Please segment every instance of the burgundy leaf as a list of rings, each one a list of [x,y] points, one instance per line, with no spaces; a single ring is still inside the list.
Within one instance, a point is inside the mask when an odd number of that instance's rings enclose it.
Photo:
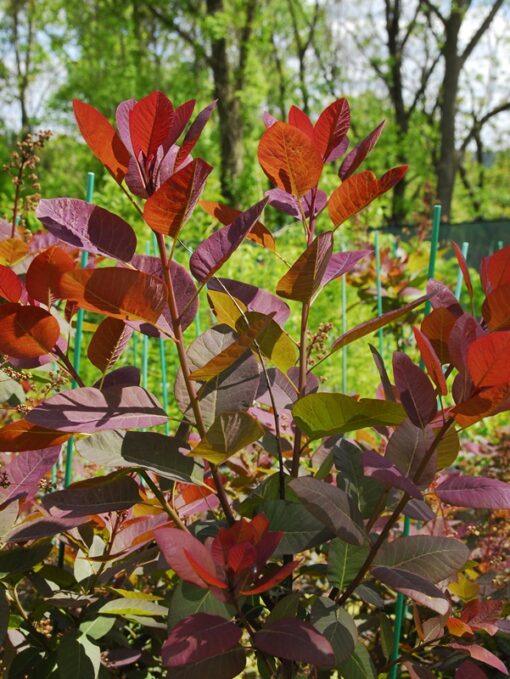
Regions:
[[[414,573],[397,568],[393,568],[382,566],[378,566],[372,569],[372,574],[379,580],[391,588],[409,597],[419,604],[437,612],[441,615],[445,615],[450,610],[450,603],[447,596],[437,587],[428,580]]]
[[[471,343],[483,335],[484,331],[476,320],[470,315],[465,313],[456,320],[450,332],[448,339],[448,350],[451,361],[458,370],[462,370],[466,365],[468,349]]]
[[[177,166],[191,153],[212,113],[216,109],[217,101],[216,99],[199,113],[185,135],[181,148],[179,150],[175,163]]]
[[[303,214],[305,218],[309,218],[312,211],[312,203],[313,205],[313,217],[317,216],[325,207],[327,203],[327,194],[323,191],[319,189],[311,189],[307,192],[299,199],[281,189],[276,188],[266,191],[265,195],[269,198],[268,203],[276,209],[282,212],[290,215],[296,219],[301,219]]]
[[[129,126],[129,118],[130,112],[137,103],[136,99],[132,98],[123,101],[117,106],[116,113],[116,119],[117,131],[120,138],[124,145],[131,155],[134,153],[133,150]]]
[[[412,497],[417,499],[421,499],[421,493],[415,484],[401,473],[399,469],[389,460],[373,451],[366,451],[362,453],[362,459],[365,476],[375,479],[385,485],[402,490]]]
[[[132,146],[134,155],[137,159],[141,151],[148,160],[154,156],[161,145],[166,151],[169,146],[169,140],[173,122],[174,110],[171,102],[161,91],[154,91],[136,103],[129,113],[129,126]]]
[[[186,617],[172,629],[162,648],[162,658],[165,666],[174,668],[193,663],[224,653],[236,646],[240,639],[242,634],[241,628],[232,622],[220,616],[206,613],[198,613]]]
[[[478,509],[510,509],[510,484],[499,480],[490,478],[457,474],[450,474],[435,487],[434,491],[441,500],[449,504],[459,507],[466,507]]]
[[[30,540],[37,540],[42,538],[53,537],[65,531],[69,531],[78,526],[88,523],[90,519],[87,513],[83,516],[57,517],[43,517],[28,521],[22,524],[10,533],[7,539],[10,542],[24,542]]]
[[[92,433],[106,430],[148,427],[166,423],[167,416],[158,401],[146,390],[137,386],[113,387],[101,391],[93,387],[84,387],[62,392],[48,399],[28,413],[26,419],[32,424],[64,432],[83,433]]]
[[[320,668],[332,668],[336,662],[331,643],[310,624],[297,618],[282,618],[256,632],[254,638],[254,645],[265,654],[294,661],[308,663]]]
[[[195,278],[202,283],[208,280],[229,258],[240,245],[250,230],[258,220],[267,202],[267,197],[241,214],[229,225],[221,228],[200,244],[190,258],[190,269]]]
[[[462,308],[455,296],[447,286],[440,282],[433,279],[428,281],[426,290],[427,294],[431,295],[430,301],[431,305],[434,309],[445,308],[455,316],[459,317],[464,313]]]
[[[191,99],[177,107],[174,111],[174,117],[170,135],[169,143],[174,144],[180,136],[188,123],[194,110],[196,102],[196,99]]]
[[[122,366],[108,373],[97,381],[93,386],[99,389],[106,390],[112,387],[119,387],[140,386],[140,370],[133,366]]]
[[[432,421],[437,412],[437,402],[434,389],[426,374],[403,352],[395,352],[393,359],[393,367],[395,383],[399,393],[401,402],[405,409],[410,420],[418,427],[423,428]]]
[[[477,644],[469,644],[451,643],[447,645],[454,649],[470,655],[474,659],[484,663],[496,669],[503,674],[508,675],[508,670],[505,664],[494,654],[485,648]]]
[[[377,143],[386,121],[382,121],[375,129],[348,153],[343,162],[338,175],[344,180],[354,173]]]
[[[456,670],[455,679],[487,679],[487,674],[477,665],[469,660],[465,660]]]
[[[115,473],[105,476],[92,478],[72,484],[66,489],[45,495],[42,501],[43,505],[48,512],[64,512],[65,518],[78,517],[109,512],[126,510],[141,501],[137,483],[128,476]]]
[[[131,226],[120,217],[103,208],[86,202],[82,200],[67,198],[41,199],[36,211],[36,216],[51,233],[62,241],[76,247],[86,249],[89,253],[103,255],[127,262],[131,260],[136,248],[136,236]]]
[[[289,110],[288,119],[289,124],[299,129],[309,137],[313,137],[313,126],[308,115],[304,111],[298,107],[293,104]]]

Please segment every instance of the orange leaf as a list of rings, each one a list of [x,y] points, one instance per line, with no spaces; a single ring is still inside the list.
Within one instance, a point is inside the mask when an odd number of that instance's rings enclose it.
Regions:
[[[81,133],[85,141],[93,153],[107,169],[116,181],[120,184],[126,174],[130,157],[129,153],[111,124],[97,109],[82,101],[75,99],[73,103],[74,114]]]
[[[25,419],[21,419],[10,423],[0,428],[0,452],[19,452],[29,450],[38,450],[53,446],[59,445],[70,438],[71,434],[61,432],[43,428],[32,424]]]
[[[17,302],[22,294],[22,285],[20,280],[16,274],[8,267],[0,265],[0,297],[10,302]]]
[[[17,238],[9,238],[0,242],[0,264],[8,266],[13,266],[24,258],[28,252],[28,245],[24,242]]]
[[[122,353],[125,348],[132,334],[133,330],[121,320],[116,318],[107,317],[98,326],[90,342],[87,353],[89,359],[102,373],[106,372],[115,363]]]
[[[333,234],[328,231],[316,237],[312,244],[308,247],[277,284],[276,293],[282,297],[308,303],[320,287],[324,273],[331,257],[333,244]]]
[[[450,634],[457,637],[461,637],[465,634],[472,635],[475,633],[470,626],[458,618],[450,617],[447,621],[447,627]]]
[[[59,338],[60,330],[57,320],[47,311],[39,307],[31,306],[25,306],[15,303],[8,303],[0,306],[0,352],[16,358],[36,358],[50,352]]]
[[[448,346],[448,340],[453,327],[457,321],[457,317],[445,307],[438,307],[430,312],[424,319],[421,325],[421,331],[429,340],[440,360],[442,364],[450,363],[450,358]]]
[[[75,268],[74,261],[71,256],[60,247],[55,245],[42,252],[35,257],[30,265],[26,274],[26,287],[30,296],[48,306],[52,303],[53,298],[59,297],[59,284],[62,274]]]
[[[190,215],[196,205],[204,187],[207,177],[213,168],[201,159],[197,158],[169,178],[159,188],[145,203],[143,216],[145,220],[154,231],[176,238],[181,228]]]
[[[215,218],[223,225],[230,225],[242,212],[216,201],[202,201],[198,203],[208,214]],[[261,221],[257,221],[248,233],[247,238],[269,250],[275,251],[275,241],[271,233]]]
[[[60,280],[60,293],[64,299],[68,299],[77,303],[81,308],[126,320],[141,320],[150,323],[155,323],[159,317],[166,302],[166,295],[164,285],[161,279],[136,270],[118,267],[107,267],[94,270],[89,269],[77,270],[65,273]]]
[[[471,378],[477,387],[496,387],[510,384],[510,363],[509,359],[510,349],[510,331],[504,332],[495,332],[481,337],[470,344],[467,356],[467,364]]]
[[[488,327],[492,330],[510,330],[510,284],[505,284],[495,289],[489,293],[483,303],[482,310],[484,318],[487,322]]]
[[[309,189],[317,186],[322,170],[322,160],[309,137],[296,127],[282,122],[278,122],[266,129],[259,143],[258,152],[259,163],[267,176],[277,187],[297,197],[303,196]]]
[[[392,188],[404,175],[408,167],[404,165],[393,168],[386,172],[379,181],[373,172],[367,170],[350,176],[337,187],[330,196],[328,207],[329,214],[336,228],[337,227],[369,205],[378,196]]]

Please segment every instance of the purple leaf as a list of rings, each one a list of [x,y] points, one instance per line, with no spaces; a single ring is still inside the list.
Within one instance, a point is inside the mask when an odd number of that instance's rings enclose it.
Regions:
[[[420,428],[424,428],[435,416],[437,412],[437,401],[434,389],[427,375],[403,352],[395,352],[393,356],[393,367],[395,384],[399,392],[401,402],[404,407],[411,422]]]
[[[119,387],[140,386],[140,370],[133,366],[122,366],[108,373],[102,378],[99,379],[93,386],[98,389],[107,390],[113,387]]]
[[[84,387],[62,392],[46,400],[27,414],[26,419],[33,424],[60,431],[79,433],[91,433],[119,428],[126,429],[155,426],[166,422],[167,416],[158,401],[145,389],[135,386],[113,387],[102,391],[93,387]]]
[[[343,162],[339,171],[339,175],[342,180],[344,180],[354,173],[377,143],[386,121],[382,121],[375,129],[348,153]]]
[[[0,506],[4,506],[9,503],[19,499],[29,500],[33,498],[39,489],[39,484],[41,480],[50,470],[57,460],[59,455],[61,446],[56,446],[41,450],[20,452],[13,457],[9,464],[5,466],[3,472],[5,476],[5,480],[8,485],[0,496]]]
[[[470,644],[450,643],[449,647],[462,652],[469,654],[472,658],[484,663],[496,669],[504,675],[508,675],[508,670],[505,664],[494,654],[483,646],[476,644]]]
[[[210,677],[216,679],[233,679],[241,676],[246,665],[246,652],[240,645],[235,647],[224,653],[193,663],[189,663],[180,667],[172,668],[171,679],[202,679],[205,677]]]
[[[398,468],[389,460],[373,451],[366,451],[362,453],[362,458],[365,476],[376,479],[384,485],[402,490],[412,497],[417,499],[421,499],[421,493],[414,483],[409,479],[402,475]]]
[[[255,633],[254,642],[255,646],[264,653],[272,656],[294,661],[307,663],[322,668],[332,668],[336,662],[331,643],[310,624],[297,618],[283,618],[271,624],[267,625]]]
[[[173,145],[180,136],[188,123],[195,108],[196,100],[191,99],[179,106],[174,110],[174,116],[170,133],[169,144]]]
[[[301,219],[301,212],[299,208],[299,203],[297,198],[281,189],[276,188],[266,191],[265,195],[269,198],[268,204],[282,212],[288,214],[296,219]],[[315,217],[324,209],[327,203],[327,194],[323,191],[317,189],[313,209],[313,213]],[[303,214],[307,219],[310,215],[312,206],[312,194],[313,190],[309,190],[301,199],[301,205]]]
[[[65,198],[41,199],[36,211],[36,216],[51,233],[61,240],[73,246],[87,250],[90,254],[100,254],[126,262],[130,261],[136,249],[136,236],[131,226],[121,218],[105,209],[78,199]]]
[[[447,286],[440,282],[433,279],[429,279],[426,290],[428,295],[431,295],[430,301],[431,305],[434,309],[441,308],[446,308],[454,315],[458,317],[462,316],[463,310],[455,296]]]
[[[372,569],[372,574],[379,580],[391,588],[407,596],[415,601],[419,604],[427,607],[435,611],[441,615],[445,615],[449,611],[450,605],[448,598],[440,589],[435,586],[428,580],[414,573],[397,568],[392,568],[383,566],[379,566]]]
[[[66,489],[46,495],[41,502],[48,512],[64,512],[64,518],[80,517],[128,509],[141,500],[137,483],[129,476],[113,473],[107,476],[97,477],[74,483]]]
[[[268,112],[265,111],[262,115],[262,117],[265,127],[268,128],[270,127],[277,122],[277,119]]]
[[[456,670],[455,679],[487,679],[487,674],[477,665],[469,660],[465,660]]]
[[[190,258],[190,269],[195,278],[202,283],[208,280],[229,258],[240,245],[250,230],[258,220],[267,202],[267,197],[241,214],[230,224],[221,228],[200,244]]]
[[[398,426],[389,438],[386,450],[385,459],[394,464],[401,472],[406,477],[413,479],[420,465],[425,454],[428,450],[434,439],[436,433],[430,426],[423,429],[416,427],[410,420],[406,420]],[[434,453],[416,485],[425,486],[431,482],[436,472],[436,455]]]
[[[452,362],[457,369],[461,370],[465,367],[467,359],[467,354],[470,344],[481,336],[485,334],[479,323],[469,314],[465,313],[457,319],[450,332],[448,339],[448,351]]]
[[[321,285],[324,286],[332,280],[352,271],[358,261],[372,253],[372,250],[361,250],[357,251],[350,251],[335,253],[331,256],[322,279]]]
[[[133,150],[129,125],[129,116],[130,112],[134,107],[138,100],[132,98],[121,102],[117,107],[116,112],[116,123],[119,136],[124,145],[130,154],[133,155]]]
[[[121,668],[132,664],[138,661],[142,657],[142,652],[135,648],[117,648],[106,651],[107,666],[110,668]]]
[[[224,653],[237,645],[242,635],[241,628],[232,622],[220,616],[206,613],[199,613],[186,617],[172,629],[162,648],[162,658],[165,666],[174,668],[193,663]]]
[[[213,278],[206,283],[208,288],[215,291],[222,292],[226,291],[235,298],[241,301],[247,307],[247,311],[252,311],[261,313],[272,316],[273,320],[280,325],[283,325],[290,315],[290,310],[288,305],[281,299],[265,290],[250,284],[225,278]]]
[[[363,528],[359,525],[360,521],[359,514],[351,504],[348,495],[342,490],[324,481],[311,477],[301,477],[291,481],[288,487],[299,497],[306,509],[337,536],[350,544],[361,545],[366,542],[366,536]]]
[[[406,505],[403,510],[404,515],[422,522],[427,522],[433,520],[436,516],[433,510],[429,507],[425,501],[421,500],[410,500]]]
[[[510,484],[504,482],[497,479],[456,474],[450,474],[435,487],[434,491],[441,500],[454,506],[481,509],[510,509]]]

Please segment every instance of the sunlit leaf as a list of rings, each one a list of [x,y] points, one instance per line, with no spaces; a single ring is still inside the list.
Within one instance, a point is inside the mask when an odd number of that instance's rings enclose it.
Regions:
[[[60,328],[56,319],[47,311],[40,307],[30,306],[25,306],[15,303],[7,303],[0,306],[0,353],[17,358],[36,358],[50,353],[54,347],[60,335]]]

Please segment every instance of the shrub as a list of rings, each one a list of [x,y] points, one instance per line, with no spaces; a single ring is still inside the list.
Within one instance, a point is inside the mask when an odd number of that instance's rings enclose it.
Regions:
[[[452,469],[460,447],[458,431],[510,407],[510,247],[484,260],[480,276],[485,296],[480,319],[465,310],[445,285],[429,280],[425,294],[344,332],[311,366],[313,342],[325,342],[319,330],[309,339],[309,310],[322,289],[372,255],[368,250],[335,252],[335,233],[343,223],[397,183],[408,168],[394,167],[380,177],[358,168],[377,141],[382,125],[347,153],[350,110],[344,98],[327,107],[314,124],[295,106],[284,123],[267,116],[258,151],[259,163],[273,186],[256,205],[241,210],[199,199],[213,167],[191,153],[215,105],[202,110],[184,134],[194,108],[193,100],[176,108],[160,91],[143,98],[119,104],[116,129],[92,106],[75,101],[75,113],[82,135],[156,238],[158,256],[137,254],[133,227],[107,209],[71,197],[40,201],[36,213],[46,232],[6,231],[0,244],[0,351],[5,355],[3,402],[25,416],[12,418],[0,430],[0,450],[5,452],[0,525],[4,546],[0,555],[0,625],[7,676],[59,676],[199,677],[231,678],[245,671],[263,677],[331,676],[374,677],[402,663],[411,677],[484,675],[507,671],[500,657],[508,649],[505,592],[500,572],[478,569],[476,534],[464,531],[453,508],[500,512],[510,507],[510,487],[499,479],[468,475]],[[413,329],[421,365],[402,352],[393,353],[393,381],[379,353],[371,348],[381,383],[374,398],[324,391],[313,371],[342,348],[389,323],[417,321],[425,302],[431,310]],[[275,293],[219,276],[221,267],[241,246],[276,250],[275,238],[260,219],[268,204],[294,218],[295,228],[303,231],[303,252],[280,279]],[[133,334],[146,334],[175,347],[180,368],[174,386],[174,404],[181,413],[171,435],[162,432],[169,414],[140,383],[139,371],[128,365],[116,367]],[[92,387],[84,384],[68,353],[69,328],[85,310],[96,325],[86,356],[102,375]],[[176,248],[185,247],[186,225],[198,203],[221,225],[193,250],[187,269],[175,261]],[[405,626],[404,644],[396,648],[393,612],[397,592],[409,598],[415,624]],[[195,318],[202,289],[215,321],[188,346],[183,334]],[[78,480],[46,479],[64,444]],[[328,196],[318,187],[324,166],[341,158],[339,186]],[[301,316],[300,338],[290,338],[284,327],[292,306]],[[469,294],[474,290],[464,261],[457,251]],[[413,519],[410,534],[401,535],[403,517]]]

